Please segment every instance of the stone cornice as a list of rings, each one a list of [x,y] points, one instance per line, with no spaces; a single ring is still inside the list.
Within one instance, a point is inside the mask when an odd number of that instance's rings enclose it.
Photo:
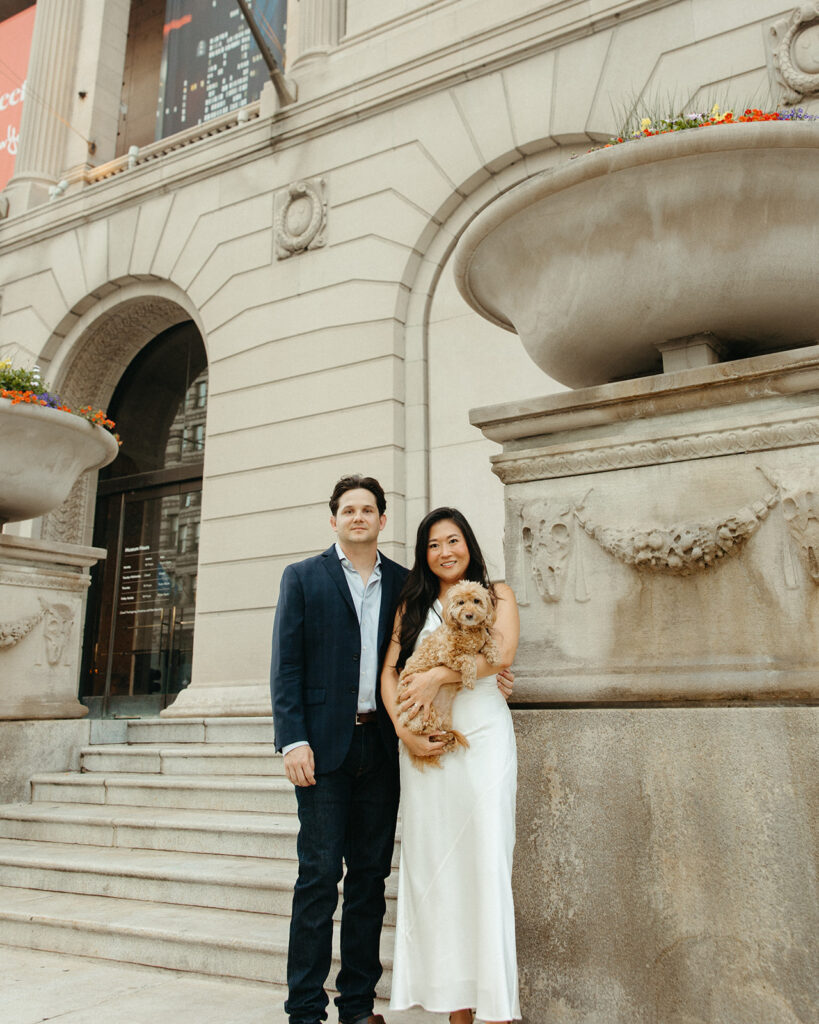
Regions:
[[[555,25],[555,14],[588,7],[582,0],[565,0],[479,32],[466,40],[460,39],[362,79],[354,79],[328,93],[322,93],[278,112],[272,118],[256,119],[166,153],[158,159],[94,183],[43,206],[39,206],[0,223],[0,255],[106,216],[149,197],[232,169],[265,155],[271,150],[294,146],[483,75],[494,73],[515,62],[609,28],[624,21],[674,4],[678,0],[624,0],[596,17],[566,18]],[[332,56],[337,65],[346,58],[355,64],[354,53],[370,34],[343,42]],[[332,78],[323,69],[318,78],[323,83]],[[309,68],[299,74],[295,78],[309,80]],[[432,25],[426,39],[436,38]],[[389,25],[378,36],[388,35]],[[171,149],[173,138],[164,140]],[[434,12],[424,11],[430,20]]]
[[[819,442],[819,413],[812,411],[798,417],[792,416],[747,427],[732,426],[703,432],[682,432],[654,438],[625,442],[609,438],[596,443],[582,443],[529,450],[525,453],[506,453],[492,457],[493,472],[507,485],[542,479],[581,475],[636,467],[801,446]]]

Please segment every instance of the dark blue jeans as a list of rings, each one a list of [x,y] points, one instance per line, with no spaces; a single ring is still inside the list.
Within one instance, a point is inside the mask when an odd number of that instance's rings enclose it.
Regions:
[[[338,883],[342,875],[342,864],[346,863],[341,924],[341,967],[336,983],[339,993],[335,1000],[341,1024],[352,1024],[372,1013],[376,985],[383,971],[378,950],[385,906],[385,880],[390,873],[399,793],[398,770],[382,743],[376,722],[355,727],[352,745],[341,767],[332,772],[316,776],[316,786],[296,788],[300,826],[298,841],[299,874],[294,890],[288,956],[288,997],[284,1005],[291,1024],[315,1024],[326,1019],[327,996],[323,988],[331,967],[332,917],[338,902]]]

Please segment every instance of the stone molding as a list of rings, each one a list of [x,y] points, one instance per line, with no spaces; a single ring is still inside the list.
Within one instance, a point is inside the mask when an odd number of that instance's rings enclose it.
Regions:
[[[819,419],[814,412],[802,418],[790,418],[750,427],[731,427],[719,430],[689,432],[659,439],[628,442],[606,440],[601,443],[572,446],[574,450],[561,450],[557,447],[536,449],[524,455],[502,453],[493,457],[493,471],[505,484],[520,483],[542,479],[564,477],[644,466],[791,447],[819,442]]]
[[[784,100],[788,103],[795,103],[808,96],[819,94],[819,3],[815,0],[794,9],[788,17],[781,18],[769,26],[767,40],[772,67],[777,83],[785,89]],[[814,48],[816,58],[810,60],[811,67],[801,65],[799,58],[799,47],[800,41]]]
[[[276,194],[274,217],[274,236],[277,259],[282,260],[308,250],[322,247],[327,243],[325,234],[327,215],[326,182],[324,178],[298,180]]]

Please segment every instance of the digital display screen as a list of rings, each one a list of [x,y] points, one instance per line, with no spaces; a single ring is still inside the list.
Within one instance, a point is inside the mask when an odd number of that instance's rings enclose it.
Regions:
[[[224,114],[258,99],[269,73],[236,0],[167,0],[156,138],[160,139]],[[284,62],[286,0],[248,0],[248,5],[271,52],[281,68]]]

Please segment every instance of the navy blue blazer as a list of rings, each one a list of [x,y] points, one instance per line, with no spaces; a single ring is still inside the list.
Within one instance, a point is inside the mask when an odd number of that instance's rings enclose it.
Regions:
[[[271,669],[271,688],[276,750],[305,738],[313,748],[317,772],[331,772],[341,765],[352,743],[358,697],[360,648],[360,627],[343,569],[334,545],[321,554],[287,566],[282,577],[274,624]],[[381,604],[378,629],[379,666],[383,661],[389,642],[399,595],[408,570],[381,554]],[[376,699],[381,734],[389,754],[397,759],[397,738],[380,696],[380,682],[376,679]]]

